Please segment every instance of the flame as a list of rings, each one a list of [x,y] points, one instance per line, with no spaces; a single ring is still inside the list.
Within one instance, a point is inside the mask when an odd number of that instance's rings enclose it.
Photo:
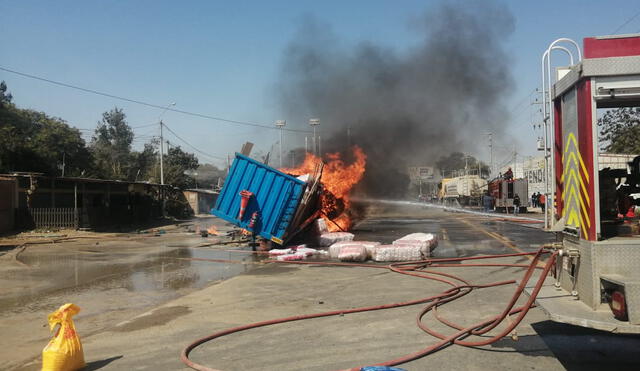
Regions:
[[[321,196],[321,202],[323,214],[323,218],[327,221],[327,226],[330,231],[348,230],[351,226],[352,222],[348,212],[350,204],[350,200],[349,195],[352,188],[362,180],[365,171],[366,159],[366,155],[361,148],[353,145],[352,149],[355,160],[352,164],[347,164],[342,160],[339,152],[324,154],[327,160],[320,180],[328,194],[325,191]],[[319,157],[307,152],[304,162],[296,168],[290,168],[278,169],[281,171],[296,176],[313,173],[316,163],[322,161]],[[337,209],[339,213],[337,216],[331,218],[327,215],[333,215]]]
[[[220,231],[219,233],[217,229],[214,225],[211,225],[207,230],[207,232],[211,235],[220,235]]]

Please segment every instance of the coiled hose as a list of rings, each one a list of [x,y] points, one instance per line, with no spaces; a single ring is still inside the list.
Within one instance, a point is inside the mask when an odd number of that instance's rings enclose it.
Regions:
[[[410,301],[294,316],[253,323],[216,332],[193,342],[183,349],[181,355],[182,362],[193,369],[203,371],[220,371],[194,362],[188,358],[191,351],[201,344],[226,335],[260,327],[308,319],[395,308],[428,303],[417,316],[417,325],[424,331],[440,340],[434,344],[416,352],[391,360],[375,364],[374,366],[394,366],[420,358],[452,344],[467,346],[480,346],[487,345],[499,340],[510,333],[520,323],[534,303],[535,299],[543,284],[547,275],[554,264],[557,253],[542,247],[536,252],[456,258],[431,259],[415,262],[394,263],[387,266],[370,264],[321,262],[297,261],[267,261],[277,263],[290,264],[361,267],[387,269],[398,273],[443,282],[453,287],[433,296]],[[527,268],[511,299],[502,312],[492,318],[467,327],[462,327],[443,318],[437,313],[437,307],[467,294],[474,289],[492,287],[515,283],[515,280],[504,281],[481,285],[474,285],[457,276],[451,274],[426,270],[427,267],[497,267]],[[453,262],[460,262],[470,260],[480,260],[533,255],[532,261],[528,264],[479,263],[472,264],[446,264]],[[436,318],[446,325],[456,330],[452,335],[445,335],[427,327],[421,320],[432,309]],[[495,328],[507,317],[518,313],[516,321],[509,321],[508,326],[495,336],[479,341],[468,341],[462,340],[471,335],[482,335]],[[514,308],[514,307],[532,276],[536,268],[542,270],[532,293],[524,305]],[[538,264],[543,255],[551,255],[542,268]],[[364,365],[347,369],[351,371],[359,371]]]

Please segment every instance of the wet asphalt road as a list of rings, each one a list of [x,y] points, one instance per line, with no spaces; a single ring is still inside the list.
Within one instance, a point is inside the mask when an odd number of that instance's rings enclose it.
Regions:
[[[11,368],[37,356],[49,335],[45,328],[46,314],[66,302],[81,303],[83,311],[78,317],[86,334],[96,333],[125,321],[140,313],[172,299],[256,268],[260,259],[248,251],[248,247],[197,247],[204,239],[192,233],[180,230],[160,236],[98,242],[78,242],[46,247],[29,248],[18,257],[19,265],[1,265],[0,325],[15,341],[0,343],[0,359],[17,361],[0,361],[0,368]],[[472,215],[443,212],[439,210],[390,210],[386,208],[371,213],[370,217],[357,223],[352,231],[358,240],[370,240],[388,243],[408,233],[427,232],[437,234],[440,241],[438,248],[433,252],[434,257],[453,257],[535,251],[543,244],[554,240],[554,236],[531,226],[493,220]],[[636,336],[623,337],[586,329],[544,321],[532,326],[565,368],[572,369],[601,369],[612,362],[621,369],[638,369],[639,363],[634,351],[640,347],[640,338]],[[215,223],[224,231],[225,225],[221,220],[209,218],[198,222],[205,227]],[[194,258],[217,259],[221,262],[193,260]],[[227,264],[223,260],[236,261]]]

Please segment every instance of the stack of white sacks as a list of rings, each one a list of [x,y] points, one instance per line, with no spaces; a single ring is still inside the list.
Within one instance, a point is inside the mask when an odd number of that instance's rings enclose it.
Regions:
[[[376,248],[372,256],[373,260],[378,261],[412,261],[425,259],[429,257],[431,250],[437,246],[437,239],[435,235],[430,233],[412,233],[394,241],[391,245],[381,245]]]
[[[310,256],[320,254],[326,254],[326,252],[310,248],[303,244],[303,245],[292,246],[288,248],[284,249],[274,249],[269,251],[269,255],[275,258],[280,261],[286,261],[303,260]]]
[[[380,242],[368,241],[343,241],[332,244],[329,248],[329,256],[332,258],[337,258],[341,260],[339,256],[343,248],[350,246],[354,246],[363,247],[366,254],[363,260],[359,260],[361,261],[365,260],[371,257],[375,247],[380,245]]]
[[[329,256],[344,261],[364,261],[370,258],[376,261],[382,262],[405,261],[413,261],[425,259],[429,257],[431,252],[437,245],[437,239],[435,235],[430,233],[412,233],[394,241],[391,245],[382,245],[378,242],[366,241],[340,241],[332,244],[329,248]]]

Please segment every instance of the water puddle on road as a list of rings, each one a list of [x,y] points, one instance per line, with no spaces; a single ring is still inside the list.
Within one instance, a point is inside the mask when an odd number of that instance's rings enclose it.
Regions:
[[[250,270],[255,266],[251,264],[259,259],[249,251],[222,251],[214,249],[181,247],[161,247],[150,253],[134,253],[123,250],[116,251],[87,249],[70,252],[21,254],[17,261],[27,266],[26,268],[0,272],[0,280],[4,286],[0,291],[0,313],[22,306],[47,302],[46,297],[65,297],[79,293],[106,292],[123,289],[135,296],[137,292],[147,298],[172,296],[180,290],[201,288],[213,282],[227,279]]]

